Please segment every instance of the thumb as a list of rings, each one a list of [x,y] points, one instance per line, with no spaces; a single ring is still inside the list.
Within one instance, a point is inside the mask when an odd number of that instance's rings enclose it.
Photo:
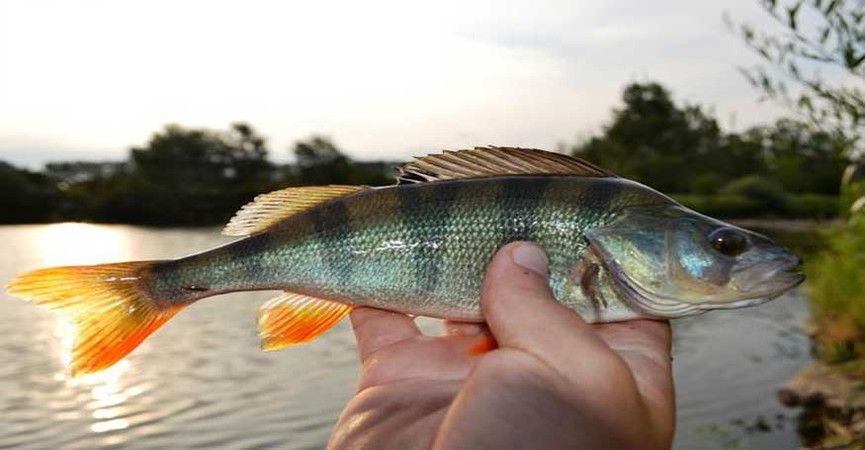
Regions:
[[[580,347],[595,350],[605,345],[588,324],[577,314],[556,300],[549,286],[549,261],[543,250],[535,244],[526,242],[516,242],[504,246],[494,257],[488,266],[481,294],[481,306],[484,317],[499,346],[521,349],[541,357],[547,356],[560,358],[561,347],[566,342],[569,347],[568,352],[580,352]]]

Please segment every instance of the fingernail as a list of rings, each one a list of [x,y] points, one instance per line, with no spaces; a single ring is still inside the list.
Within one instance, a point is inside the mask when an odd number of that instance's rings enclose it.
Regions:
[[[520,243],[512,250],[511,255],[513,262],[518,266],[536,273],[544,277],[548,276],[548,259],[545,253],[541,248],[534,244],[528,243]]]

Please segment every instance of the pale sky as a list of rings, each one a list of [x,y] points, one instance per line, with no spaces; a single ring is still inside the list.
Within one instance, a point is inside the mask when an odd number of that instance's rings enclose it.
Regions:
[[[705,1],[673,0],[655,2],[614,0],[596,1],[350,1],[88,1],[0,0],[0,160],[33,167],[55,160],[119,160],[166,123],[223,128],[238,120],[249,122],[269,139],[273,160],[284,161],[293,142],[317,133],[328,135],[353,158],[398,160],[440,149],[489,144],[546,148],[598,131],[618,103],[622,87],[629,82],[658,80],[672,90],[676,99],[711,106],[726,129],[773,121],[782,111],[770,103],[757,103],[757,95],[736,69],[756,60],[721,22],[724,10],[738,19],[762,22],[756,0]]]

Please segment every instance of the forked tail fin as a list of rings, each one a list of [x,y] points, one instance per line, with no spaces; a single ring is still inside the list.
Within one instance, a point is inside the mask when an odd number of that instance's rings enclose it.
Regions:
[[[186,305],[161,302],[151,296],[147,287],[148,270],[157,262],[146,261],[87,266],[60,267],[37,270],[22,275],[10,283],[7,288],[10,294],[29,300],[42,307],[54,310],[70,319],[76,330],[72,352],[71,369],[74,376],[96,372],[110,367],[132,351],[146,338]]]

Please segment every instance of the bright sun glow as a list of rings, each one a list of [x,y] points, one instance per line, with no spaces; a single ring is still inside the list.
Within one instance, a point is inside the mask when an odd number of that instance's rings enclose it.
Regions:
[[[49,225],[40,228],[35,238],[40,254],[40,267],[67,265],[82,265],[123,261],[130,258],[130,248],[126,235],[121,228],[78,223],[62,223]]]

